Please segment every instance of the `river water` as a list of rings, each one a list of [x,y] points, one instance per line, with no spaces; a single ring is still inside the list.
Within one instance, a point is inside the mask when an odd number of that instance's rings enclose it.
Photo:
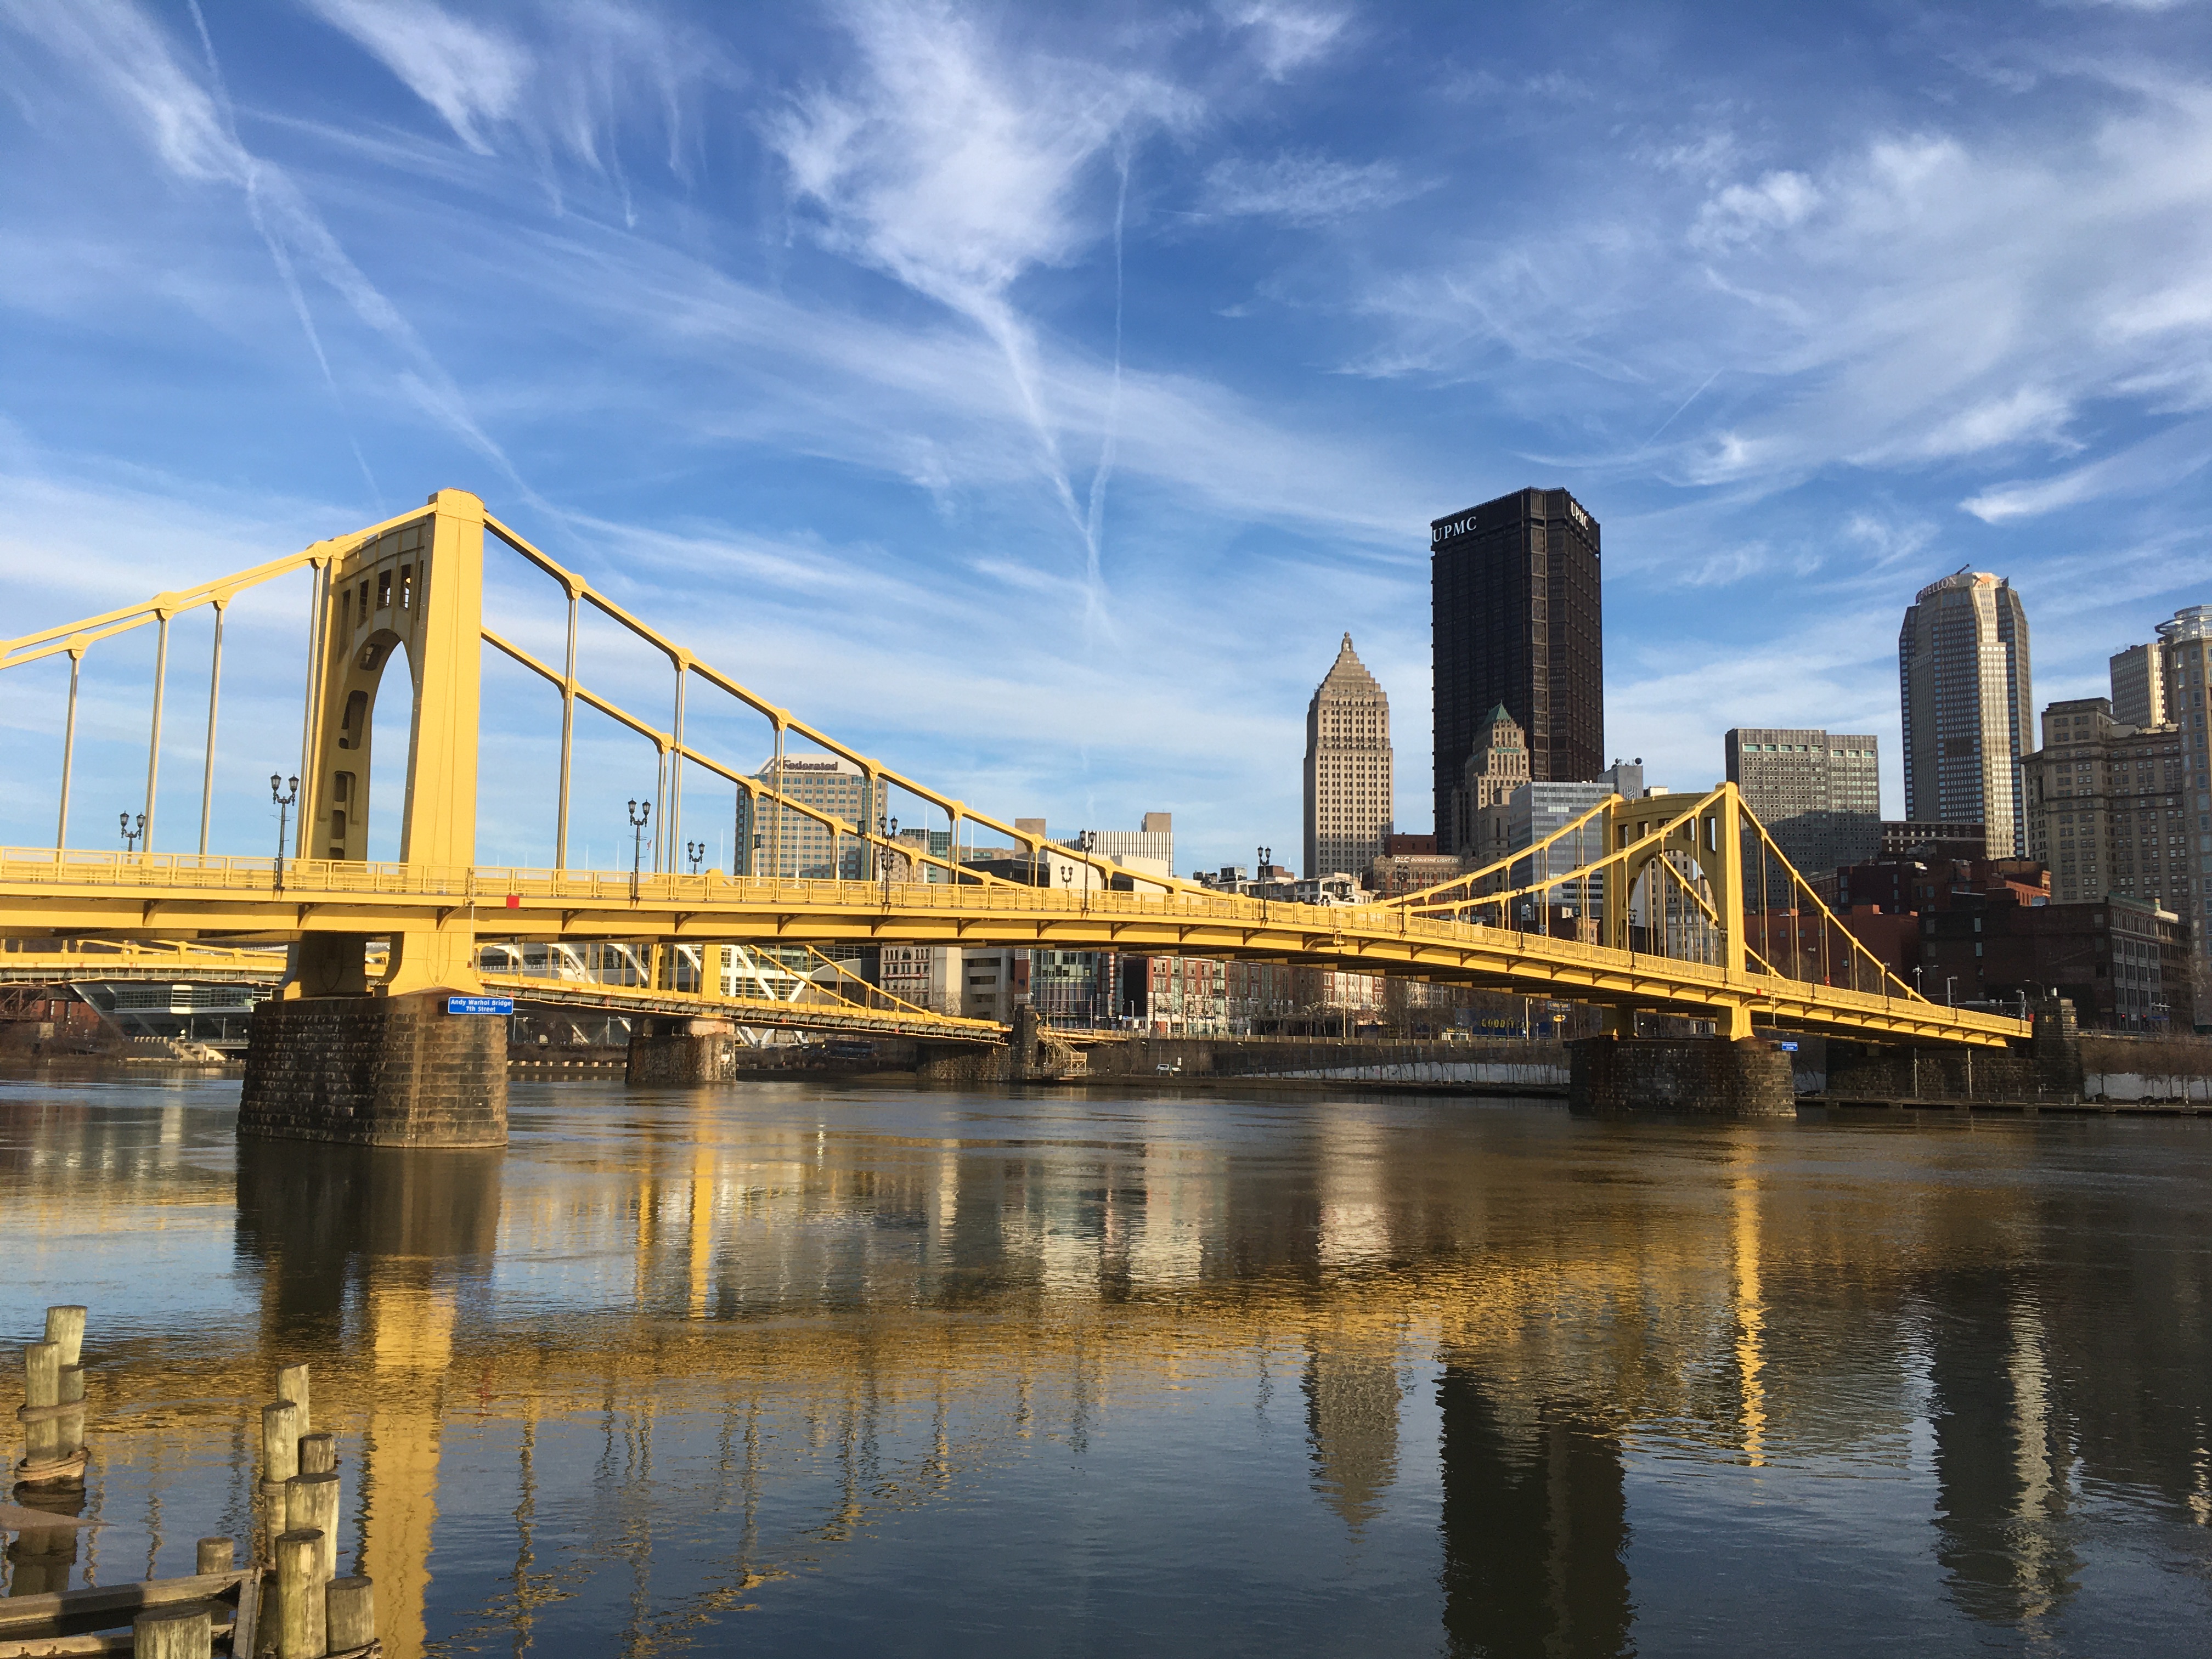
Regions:
[[[2212,1123],[1929,1117],[1712,1126],[1598,1124],[1549,1104],[1459,1099],[930,1091],[882,1082],[631,1093],[609,1083],[517,1083],[503,1154],[362,1152],[234,1140],[234,1081],[19,1072],[0,1079],[0,1340],[33,1340],[46,1303],[88,1304],[94,1530],[67,1560],[14,1561],[15,1588],[189,1571],[197,1536],[249,1531],[257,1416],[283,1362],[312,1363],[315,1425],[339,1435],[346,1559],[374,1577],[389,1654],[1215,1655],[2167,1654],[2212,1652]]]

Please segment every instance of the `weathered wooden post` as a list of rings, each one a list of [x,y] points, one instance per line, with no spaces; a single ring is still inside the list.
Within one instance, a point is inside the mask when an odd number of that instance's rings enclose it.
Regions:
[[[321,1532],[313,1529],[284,1530],[273,1540],[276,1577],[276,1659],[323,1659],[327,1651],[325,1594],[319,1568],[324,1540]]]
[[[196,1549],[196,1573],[200,1576],[226,1573],[234,1571],[235,1545],[234,1540],[227,1536],[214,1536],[198,1539]]]
[[[327,1431],[301,1434],[297,1443],[298,1474],[302,1476],[331,1473],[336,1468],[335,1437]]]
[[[340,1478],[334,1473],[298,1474],[286,1484],[285,1525],[288,1532],[314,1531],[323,1540],[318,1560],[318,1583],[326,1583],[335,1577],[336,1551],[340,1503]]]
[[[376,1641],[373,1582],[367,1577],[356,1576],[334,1579],[325,1588],[326,1613],[326,1638],[331,1659],[347,1659],[367,1652]]]
[[[295,1403],[286,1399],[264,1406],[262,1411],[263,1485],[264,1493],[274,1488],[273,1496],[281,1496],[284,1484],[298,1474],[299,1409]]]
[[[155,1608],[138,1614],[133,1622],[131,1652],[137,1659],[211,1659],[213,1638],[212,1611],[205,1602]]]
[[[298,1407],[297,1434],[305,1435],[312,1431],[309,1365],[301,1363],[283,1367],[279,1371],[276,1395],[276,1400],[292,1401]]]
[[[279,1401],[263,1407],[261,1416],[263,1465],[258,1492],[261,1522],[256,1528],[255,1559],[266,1563],[273,1559],[275,1539],[285,1529],[286,1483],[298,1474],[298,1407],[291,1401]]]
[[[50,1306],[46,1311],[45,1340],[58,1346],[60,1370],[58,1403],[62,1411],[57,1423],[57,1455],[64,1462],[75,1463],[75,1474],[81,1483],[84,1465],[84,1381],[82,1365],[82,1348],[88,1310],[81,1304]]]
[[[25,1455],[15,1471],[21,1484],[41,1485],[52,1478],[58,1461],[61,1345],[48,1340],[27,1345],[24,1347],[25,1404],[18,1414],[23,1425]]]

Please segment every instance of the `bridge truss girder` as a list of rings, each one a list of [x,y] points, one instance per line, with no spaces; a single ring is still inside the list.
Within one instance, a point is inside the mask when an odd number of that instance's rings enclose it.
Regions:
[[[28,928],[144,939],[370,937],[438,929],[460,939],[631,939],[737,944],[896,944],[1170,954],[1291,963],[1721,1020],[1739,1035],[1759,1024],[1878,1040],[2003,1046],[2028,1034],[2017,1020],[1778,976],[1729,974],[1727,968],[1364,907],[1324,908],[1237,899],[1063,894],[1040,890],[892,886],[861,882],[771,883],[678,876],[647,878],[632,901],[628,877],[578,872],[447,872],[447,880],[410,866],[294,866],[280,900],[266,872],[177,870],[177,877],[229,878],[246,890],[209,892],[170,886],[25,891],[15,854],[0,865],[0,933]],[[344,890],[413,877],[416,891]]]

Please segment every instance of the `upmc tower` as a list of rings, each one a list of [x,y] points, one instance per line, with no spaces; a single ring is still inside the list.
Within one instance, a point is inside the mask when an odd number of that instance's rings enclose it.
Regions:
[[[1595,780],[1604,768],[1600,526],[1566,490],[1526,489],[1431,523],[1436,821],[1441,842],[1451,836],[1453,796],[1492,708],[1500,703],[1524,729],[1533,781]]]

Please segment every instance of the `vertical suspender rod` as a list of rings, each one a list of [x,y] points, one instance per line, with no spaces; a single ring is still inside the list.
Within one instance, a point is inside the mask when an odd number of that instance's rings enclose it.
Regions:
[[[70,669],[56,843],[57,859],[65,848],[73,760],[74,736],[76,726],[82,649],[72,647],[69,652]]]
[[[208,855],[217,726],[217,714],[224,626],[227,599],[218,599],[214,603],[214,629],[204,765],[203,793],[198,853],[203,859]]]
[[[140,844],[143,851],[151,853],[155,823],[170,616],[164,611],[159,617],[148,772],[143,812],[143,838]]]

